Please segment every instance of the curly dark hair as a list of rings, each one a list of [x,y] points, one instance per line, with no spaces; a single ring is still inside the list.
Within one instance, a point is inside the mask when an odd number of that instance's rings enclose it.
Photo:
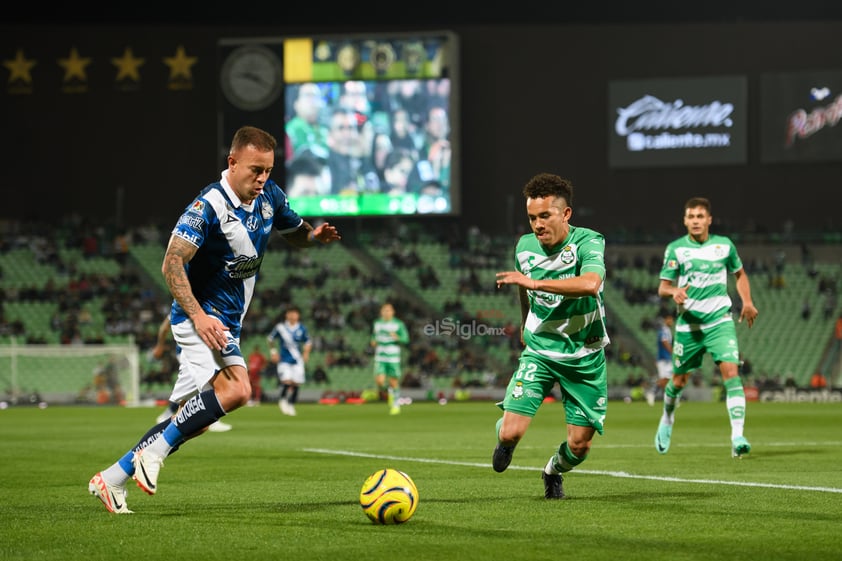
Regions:
[[[527,198],[542,198],[552,196],[564,199],[568,207],[573,207],[573,186],[572,182],[557,175],[548,173],[539,173],[530,179],[523,188],[523,195]]]

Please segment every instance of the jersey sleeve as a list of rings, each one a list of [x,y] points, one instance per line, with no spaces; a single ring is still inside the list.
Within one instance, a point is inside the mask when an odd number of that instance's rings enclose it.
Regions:
[[[273,225],[281,234],[285,234],[293,232],[299,228],[304,221],[297,212],[290,207],[289,201],[286,195],[283,191],[276,183],[272,182],[269,190],[274,202],[274,216]]]
[[[580,273],[591,272],[595,272],[599,274],[601,278],[605,278],[605,266],[604,259],[605,243],[604,236],[594,231],[589,238],[579,248],[581,264]]]
[[[659,277],[660,279],[674,282],[677,280],[679,273],[679,265],[675,255],[675,251],[673,246],[669,245],[665,250],[663,262]]]
[[[728,242],[730,246],[731,251],[729,253],[728,259],[726,264],[727,268],[730,273],[735,273],[743,268],[743,263],[733,242],[729,238]]]
[[[215,212],[212,206],[200,196],[199,196],[186,208],[178,220],[172,232],[172,234],[197,247],[201,246],[206,238],[209,230],[209,225],[215,218]]]

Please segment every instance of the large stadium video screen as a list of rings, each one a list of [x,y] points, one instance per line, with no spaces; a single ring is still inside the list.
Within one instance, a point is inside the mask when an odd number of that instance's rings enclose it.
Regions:
[[[415,34],[318,36],[259,39],[227,39],[220,41],[220,151],[223,156],[232,133],[240,124],[256,124],[284,139],[283,168],[277,165],[271,177],[284,187],[293,208],[304,217],[409,215],[413,214],[456,215],[460,214],[458,57],[456,36],[449,31]]]

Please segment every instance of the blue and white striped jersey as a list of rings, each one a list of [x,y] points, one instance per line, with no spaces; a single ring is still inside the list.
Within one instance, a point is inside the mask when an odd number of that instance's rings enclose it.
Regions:
[[[273,227],[282,234],[294,232],[304,221],[290,206],[284,191],[271,179],[266,182],[262,193],[249,205],[243,204],[228,184],[225,170],[220,181],[208,185],[186,208],[171,233],[198,247],[198,251],[185,268],[193,293],[205,312],[218,318],[229,328],[232,336],[239,338],[242,320],[246,313],[253,295],[256,280],[264,255],[269,237]],[[173,300],[170,322],[174,325],[189,319],[179,304]]]
[[[268,336],[268,341],[271,343],[277,340],[280,357],[280,362],[290,364],[304,364],[302,351],[304,346],[310,342],[309,332],[301,322],[292,325],[284,321],[276,324]]]

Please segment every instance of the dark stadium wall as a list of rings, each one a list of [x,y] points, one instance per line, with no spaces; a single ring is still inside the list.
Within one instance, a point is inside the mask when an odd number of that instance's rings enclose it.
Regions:
[[[626,232],[669,231],[679,228],[683,202],[694,194],[711,197],[717,223],[741,231],[779,232],[789,220],[796,230],[841,230],[842,163],[762,164],[759,158],[757,113],[759,80],[762,73],[842,69],[838,56],[842,22],[563,25],[463,25],[451,27],[460,37],[462,222],[488,230],[518,231],[526,226],[520,188],[534,172],[549,171],[571,178],[578,189],[573,222],[595,227],[618,239]],[[277,36],[318,32],[313,29],[200,26],[0,26],[0,60],[9,62],[21,48],[28,59],[36,59],[29,91],[12,91],[7,67],[0,67],[2,119],[0,146],[7,159],[0,219],[56,220],[72,212],[96,222],[133,226],[153,222],[169,225],[197,190],[217,178],[223,162],[218,150],[216,41],[222,37]],[[746,75],[750,113],[747,164],[619,170],[608,166],[607,88],[610,80],[708,76]],[[91,60],[86,69],[87,83],[74,89],[64,83],[58,62],[74,48]],[[137,84],[116,86],[114,59],[128,47],[145,60]],[[174,84],[164,60],[180,47],[197,60],[188,79]],[[403,31],[392,26],[379,31]]]

